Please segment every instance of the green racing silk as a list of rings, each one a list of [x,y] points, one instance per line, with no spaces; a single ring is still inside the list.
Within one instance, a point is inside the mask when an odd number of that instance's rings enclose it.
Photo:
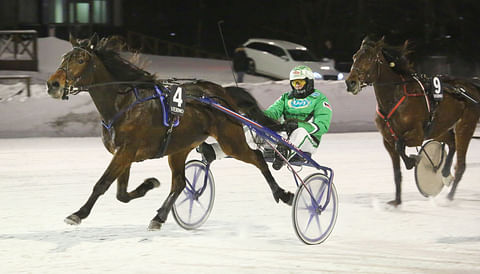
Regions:
[[[308,133],[320,141],[322,135],[328,131],[332,116],[332,109],[326,96],[319,91],[315,89],[314,92],[305,98],[299,99],[290,96],[290,92],[285,93],[267,109],[263,112],[269,117],[276,120],[280,119],[283,115],[283,119],[296,119],[299,121],[298,126],[306,129]]]

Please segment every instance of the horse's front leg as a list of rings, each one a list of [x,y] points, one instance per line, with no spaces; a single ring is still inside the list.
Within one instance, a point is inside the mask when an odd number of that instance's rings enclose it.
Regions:
[[[142,197],[150,190],[160,186],[160,182],[155,178],[151,178],[145,179],[143,183],[139,185],[136,189],[130,192],[127,191],[130,172],[130,168],[128,168],[117,178],[117,199],[122,202],[127,203],[131,200]]]
[[[184,189],[186,185],[185,178],[185,163],[187,156],[190,151],[186,150],[175,154],[169,155],[168,159],[170,168],[172,172],[172,184],[170,192],[160,209],[157,210],[157,215],[152,219],[148,228],[150,230],[159,230],[163,224],[166,220],[176,200],[181,193]]]
[[[388,142],[385,138],[383,141],[384,145],[388,152],[391,158],[393,167],[394,174],[395,190],[395,199],[387,203],[394,206],[397,206],[401,204],[401,196],[402,188],[401,190],[402,177],[400,165],[400,158],[398,153],[395,147],[395,143],[393,142]]]
[[[120,149],[114,156],[105,172],[97,182],[94,187],[92,192],[86,203],[76,212],[72,214],[65,219],[65,222],[72,225],[76,225],[80,224],[82,220],[86,218],[90,213],[95,203],[99,197],[105,193],[117,177],[126,172],[128,173],[134,154],[125,150]]]

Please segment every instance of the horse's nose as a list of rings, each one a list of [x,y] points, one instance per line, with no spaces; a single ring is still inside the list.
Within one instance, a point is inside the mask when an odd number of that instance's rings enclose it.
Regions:
[[[355,87],[356,83],[355,81],[351,80],[347,80],[349,79],[345,80],[346,85],[347,87],[347,91],[353,91]]]
[[[54,81],[49,85],[52,87],[56,89],[58,89],[60,85],[58,81]]]
[[[48,92],[49,94],[58,90],[60,86],[60,83],[59,82],[55,80],[56,81],[47,81],[47,86]]]

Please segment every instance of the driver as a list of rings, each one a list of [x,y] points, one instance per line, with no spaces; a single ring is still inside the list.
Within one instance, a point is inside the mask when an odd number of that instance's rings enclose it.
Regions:
[[[283,128],[290,143],[294,145],[304,152],[310,155],[316,151],[321,140],[322,135],[326,133],[329,129],[332,116],[332,109],[328,101],[327,97],[318,90],[314,88],[314,75],[311,69],[307,66],[301,65],[292,69],[289,76],[291,91],[286,92],[269,107],[263,112],[271,118],[277,120],[284,119]],[[197,150],[203,154],[207,161],[221,158],[224,154],[217,143],[210,145],[204,142]],[[302,161],[302,157],[290,151],[287,146],[280,144],[276,147],[282,155],[290,161]],[[277,155],[273,162],[272,166],[275,170],[279,170],[284,165],[284,161]]]
[[[314,75],[312,71],[309,67],[301,65],[292,69],[289,76],[291,91],[285,93],[266,110],[265,114],[271,118],[275,119],[279,119],[283,117],[284,121],[283,125],[290,142],[304,152],[311,154],[315,152],[321,140],[322,135],[326,133],[329,129],[332,116],[332,109],[328,101],[327,97],[318,90],[314,88]],[[291,161],[296,161],[301,160],[301,156],[293,154],[284,144],[279,144],[277,148],[285,157]],[[275,157],[272,167],[278,171],[284,163],[280,157]]]

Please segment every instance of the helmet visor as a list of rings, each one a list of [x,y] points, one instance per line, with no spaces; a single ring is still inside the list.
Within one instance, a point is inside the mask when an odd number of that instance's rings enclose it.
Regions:
[[[300,89],[304,87],[306,83],[306,80],[304,79],[295,79],[297,80],[292,80],[291,83],[292,87],[296,89]]]

